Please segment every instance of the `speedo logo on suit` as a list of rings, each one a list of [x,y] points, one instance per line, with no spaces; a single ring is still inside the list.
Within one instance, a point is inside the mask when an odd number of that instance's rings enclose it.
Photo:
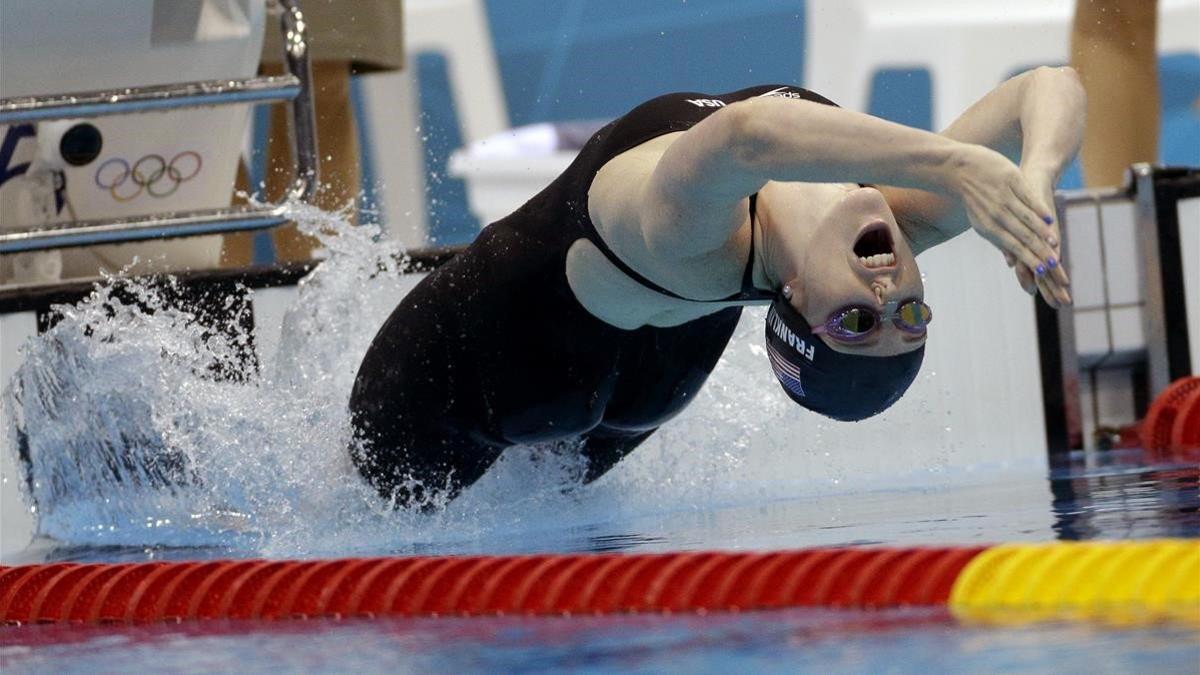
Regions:
[[[790,87],[784,86],[758,95],[758,97],[778,97],[796,99],[801,99],[805,97],[801,94],[794,91],[789,91]]]
[[[805,97],[800,93],[795,91],[791,91],[789,86],[783,86],[761,94],[756,97],[777,97],[795,99],[802,99]],[[727,103],[719,99],[703,98],[695,99],[684,99],[689,103],[698,107],[707,107],[711,108],[726,107]]]

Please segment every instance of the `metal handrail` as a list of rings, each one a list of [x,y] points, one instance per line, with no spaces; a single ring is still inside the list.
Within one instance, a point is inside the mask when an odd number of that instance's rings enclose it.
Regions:
[[[1128,200],[1134,197],[1134,184],[1128,180],[1125,185],[1095,188],[1087,188],[1055,191],[1055,201],[1065,206],[1071,206],[1079,204],[1100,204]]]
[[[321,262],[316,260],[307,260],[254,265],[243,267],[182,270],[171,274],[183,285],[220,284],[227,281],[233,281],[249,289],[270,288],[295,285]],[[0,287],[0,317],[21,312],[50,312],[53,305],[75,303],[92,292],[96,284],[105,280],[100,275],[50,283],[17,285]],[[466,249],[465,245],[405,249],[392,254],[400,274],[431,272]],[[143,274],[133,274],[130,279],[148,279],[158,275],[150,272]]]
[[[283,205],[257,206],[240,206],[175,213],[164,213],[118,219],[66,222],[48,225],[32,230],[16,231],[0,235],[0,252],[6,253],[45,250],[79,246],[118,243],[151,239],[266,229],[289,221]]]
[[[93,117],[169,109],[291,100],[292,153],[295,164],[295,178],[286,199],[310,202],[319,183],[317,142],[306,24],[297,0],[275,0],[281,10],[280,25],[284,40],[286,76],[197,82],[47,96],[0,99],[0,124],[58,119],[69,117]],[[226,207],[103,220],[57,223],[0,233],[0,254],[251,230],[267,228],[289,222],[283,204],[278,205]]]
[[[16,124],[66,118],[85,118],[197,106],[278,101],[295,99],[300,90],[300,80],[291,74],[242,80],[218,80],[63,94],[39,97],[35,96],[12,98],[0,100],[0,124]]]

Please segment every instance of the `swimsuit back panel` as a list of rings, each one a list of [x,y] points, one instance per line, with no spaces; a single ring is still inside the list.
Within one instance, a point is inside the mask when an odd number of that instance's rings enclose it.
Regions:
[[[588,214],[587,193],[596,174],[608,160],[654,137],[688,128],[729,103],[754,96],[785,96],[830,103],[813,93],[787,86],[767,85],[721,95],[673,93],[648,101],[597,132],[561,176],[512,214],[486,227],[467,250],[434,272],[401,302],[376,338],[360,370],[353,404],[378,425],[401,425],[381,435],[393,438],[462,436],[497,446],[570,438],[602,427],[630,431],[654,429],[683,409],[697,393],[722,354],[738,322],[741,307],[728,308],[678,326],[624,330],[601,321],[582,308],[568,285],[565,270],[566,251],[580,238],[588,238],[626,269],[599,236]],[[653,284],[630,269],[631,277],[653,289]]]

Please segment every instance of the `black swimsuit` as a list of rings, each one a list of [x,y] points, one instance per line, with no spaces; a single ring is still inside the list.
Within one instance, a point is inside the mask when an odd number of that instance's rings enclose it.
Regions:
[[[741,307],[730,307],[674,327],[645,326],[629,331],[604,322],[584,309],[568,286],[565,268],[566,251],[580,238],[592,241],[619,269],[643,285],[671,297],[682,297],[644,278],[617,257],[598,234],[588,214],[587,193],[596,174],[610,159],[657,136],[687,129],[728,103],[764,94],[830,103],[816,94],[789,86],[761,86],[717,96],[681,92],[652,99],[597,132],[559,178],[511,215],[486,227],[468,249],[429,275],[396,308],[377,334],[359,369],[350,404],[357,433],[365,443],[352,454],[362,474],[385,496],[403,503],[424,496],[421,486],[413,492],[408,478],[453,495],[479,478],[508,445],[582,438],[588,481],[601,475],[691,401],[721,356],[739,319]],[[740,292],[721,301],[768,299],[772,294],[752,287],[753,247]]]

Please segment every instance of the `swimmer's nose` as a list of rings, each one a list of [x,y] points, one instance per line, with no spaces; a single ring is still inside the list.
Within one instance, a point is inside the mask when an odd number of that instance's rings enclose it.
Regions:
[[[890,300],[896,289],[894,281],[889,277],[878,277],[872,283],[872,289],[880,305],[884,305]]]

